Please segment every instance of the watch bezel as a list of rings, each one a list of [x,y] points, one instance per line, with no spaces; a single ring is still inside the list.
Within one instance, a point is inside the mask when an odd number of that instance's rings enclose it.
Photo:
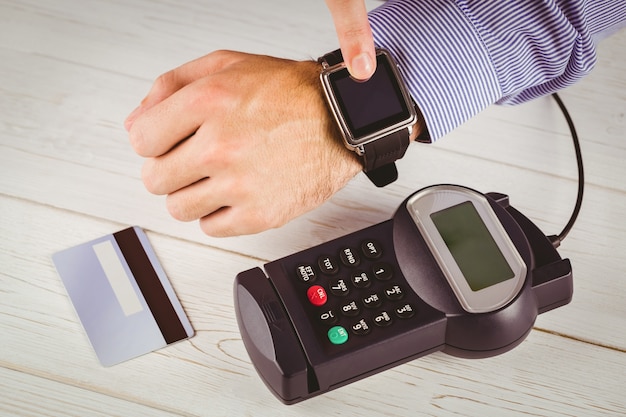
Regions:
[[[384,65],[392,75],[391,80],[395,94],[402,107],[402,112],[388,117],[380,121],[372,123],[357,129],[352,129],[348,120],[342,109],[340,97],[333,84],[334,77],[339,75],[343,78],[350,75],[344,62],[330,66],[324,65],[320,77],[326,98],[341,132],[346,147],[362,155],[363,146],[402,129],[410,129],[417,121],[417,112],[399,71],[397,64],[389,52],[382,48],[376,48],[377,66]]]

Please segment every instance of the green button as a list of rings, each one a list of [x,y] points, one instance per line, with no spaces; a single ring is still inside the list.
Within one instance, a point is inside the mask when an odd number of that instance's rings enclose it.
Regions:
[[[327,334],[329,339],[332,344],[339,345],[345,343],[348,339],[348,333],[344,327],[340,326],[334,326],[329,330]]]

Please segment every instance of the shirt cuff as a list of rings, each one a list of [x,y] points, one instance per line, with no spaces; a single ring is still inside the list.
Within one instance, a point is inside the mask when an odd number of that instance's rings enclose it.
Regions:
[[[491,63],[489,53],[475,29],[461,10],[452,2],[422,0],[418,1],[390,1],[370,12],[369,19],[373,30],[375,43],[388,49],[396,59],[408,88],[423,115],[431,140],[435,141],[498,100],[502,95],[495,69]]]

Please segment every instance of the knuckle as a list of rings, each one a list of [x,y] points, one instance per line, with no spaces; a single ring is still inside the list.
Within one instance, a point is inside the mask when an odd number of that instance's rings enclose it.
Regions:
[[[240,59],[241,59],[241,54],[237,52],[230,50],[223,49],[219,49],[212,52],[207,56],[212,62],[216,63],[216,68],[222,68]]]
[[[369,30],[368,27],[357,23],[346,27],[343,32],[344,36],[351,39],[359,39],[369,34]]]
[[[176,70],[171,70],[160,75],[156,78],[153,84],[152,93],[159,96],[164,92],[169,91],[173,89],[178,85],[179,79],[178,74]]]
[[[205,80],[203,80],[202,88],[196,88],[193,90],[188,92],[187,101],[186,99],[185,107],[190,111],[201,111],[201,109],[208,112],[208,107],[212,102],[210,97],[215,97],[216,89],[210,83]]]
[[[214,51],[209,54],[211,58],[211,59],[220,60],[220,61],[229,58],[232,54],[232,52],[228,50],[223,49],[219,49]]]
[[[248,217],[247,227],[250,233],[257,233],[282,226],[287,222],[284,218],[273,211],[259,208],[250,211]]]
[[[129,141],[134,151],[139,155],[144,157],[149,156],[150,152],[149,145],[149,141],[147,141],[144,132],[137,121],[132,127],[129,133]]]
[[[217,77],[207,77],[200,80],[196,81],[193,88],[188,89],[185,93],[184,102],[179,104],[190,114],[194,114],[204,119],[203,115],[214,115],[216,119],[224,116],[226,112],[230,111],[228,106],[232,103],[236,96],[232,90],[232,87],[227,85],[227,83]]]
[[[220,228],[213,224],[213,222],[209,221],[205,218],[201,218],[199,224],[201,229],[204,234],[208,236],[218,238],[234,236],[236,234],[229,228]]]
[[[208,104],[212,104],[211,110],[217,111],[220,109],[226,108],[237,99],[238,95],[233,89],[233,86],[230,80],[226,78],[217,76],[215,77],[209,77],[202,80],[203,84],[201,88],[195,90],[192,99],[192,105],[206,108]]]
[[[166,207],[170,215],[175,219],[179,221],[187,222],[195,219],[188,207],[181,199],[174,196],[175,195],[169,194],[166,199]]]
[[[141,177],[145,187],[150,193],[154,194],[159,195],[163,194],[162,189],[161,178],[158,174],[156,167],[155,161],[152,159],[147,159],[142,168]]]

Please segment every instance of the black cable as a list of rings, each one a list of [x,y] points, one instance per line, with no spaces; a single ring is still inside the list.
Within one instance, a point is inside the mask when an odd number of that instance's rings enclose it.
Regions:
[[[582,155],[578,136],[573,122],[567,109],[557,93],[553,93],[552,96],[554,98],[562,112],[566,120],[570,130],[572,138],[576,156],[578,171],[578,190],[576,202],[572,213],[568,222],[563,229],[558,235],[553,235],[548,237],[555,248],[557,248],[571,230],[579,214],[582,205],[584,189],[584,173]]]

